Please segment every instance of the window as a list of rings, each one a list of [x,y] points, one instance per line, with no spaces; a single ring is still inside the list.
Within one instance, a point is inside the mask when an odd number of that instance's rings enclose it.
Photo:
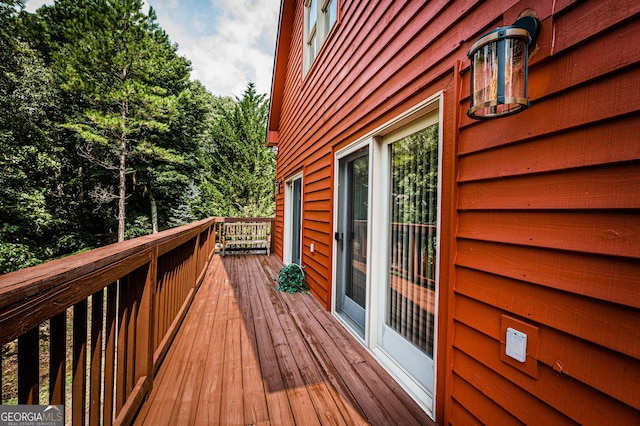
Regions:
[[[325,0],[322,10],[325,23],[325,25],[327,36],[330,31],[335,23],[337,18],[337,0]]]
[[[305,42],[304,51],[304,72],[306,73],[311,66],[324,42],[337,20],[338,6],[338,0],[305,0],[305,17],[304,38]]]

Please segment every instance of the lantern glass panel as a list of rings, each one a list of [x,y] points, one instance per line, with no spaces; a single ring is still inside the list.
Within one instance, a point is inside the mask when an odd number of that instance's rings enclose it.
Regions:
[[[505,40],[505,83],[504,94],[505,98],[501,113],[507,113],[513,109],[517,110],[527,105],[526,96],[526,61],[527,47],[525,41],[519,37]]]
[[[496,99],[497,93],[498,52],[498,42],[493,42],[479,48],[473,55],[473,72],[472,76],[473,80],[472,84],[474,89],[472,103],[472,105],[481,105],[485,103],[489,103],[492,99]]]

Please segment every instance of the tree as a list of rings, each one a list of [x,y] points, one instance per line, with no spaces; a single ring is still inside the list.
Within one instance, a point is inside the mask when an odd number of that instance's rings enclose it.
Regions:
[[[270,216],[274,213],[273,184],[275,161],[273,152],[264,146],[268,108],[264,95],[258,95],[251,83],[241,98],[215,98],[198,82],[189,80],[190,62],[177,54],[177,49],[157,23],[153,9],[142,13],[142,0],[58,0],[32,14],[23,11],[23,0],[0,0],[0,219],[0,274],[115,240],[121,240],[212,215],[237,216]]]
[[[201,198],[210,202],[206,209],[208,215],[225,216],[273,216],[275,209],[274,191],[275,163],[275,154],[265,146],[266,124],[268,116],[268,104],[264,94],[256,94],[254,83],[249,83],[242,98],[236,98],[235,102],[220,99],[216,103],[216,115],[213,119],[208,142],[206,145],[208,174],[200,187]]]
[[[196,212],[194,210],[194,204],[200,200],[200,194],[198,189],[192,181],[182,195],[180,204],[176,207],[171,209],[171,215],[168,222],[170,226],[175,227],[184,225],[193,222],[197,220]]]
[[[201,173],[202,143],[203,136],[211,110],[210,105],[211,96],[200,82],[189,82],[176,98],[176,104],[169,126],[169,131],[161,134],[149,135],[150,139],[155,146],[171,150],[161,157],[155,157],[155,161],[149,161],[149,156],[137,155],[131,159],[135,162],[136,176],[136,196],[148,199],[151,207],[151,223],[153,232],[157,232],[161,224],[172,225],[169,221],[174,209],[181,203],[183,194],[187,192]]]
[[[36,264],[49,255],[43,243],[57,225],[55,213],[50,201],[54,194],[54,178],[58,169],[57,152],[51,136],[52,126],[49,115],[54,115],[57,93],[53,86],[52,74],[28,43],[20,39],[18,13],[23,5],[23,1],[2,1],[0,5],[0,221],[0,273]]]
[[[50,44],[47,49],[62,89],[73,104],[62,127],[75,135],[78,153],[93,166],[103,170],[93,171],[90,178],[93,184],[89,194],[98,207],[117,202],[117,241],[124,241],[126,218],[125,209],[128,196],[134,190],[137,166],[148,169],[150,164],[183,162],[181,154],[172,147],[162,143],[162,135],[169,131],[172,118],[176,112],[178,96],[188,83],[190,63],[176,53],[177,47],[171,44],[166,33],[157,25],[155,13],[151,7],[148,14],[142,13],[142,0],[61,0],[41,11]],[[60,15],[64,16],[64,21],[50,21]],[[148,192],[153,207],[154,201],[153,192]]]

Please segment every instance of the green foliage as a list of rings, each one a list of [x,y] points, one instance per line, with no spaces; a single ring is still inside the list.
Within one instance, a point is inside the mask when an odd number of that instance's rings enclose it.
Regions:
[[[128,224],[127,229],[125,235],[127,239],[135,238],[141,236],[150,234],[152,230],[151,222],[148,216],[144,215],[138,215]]]
[[[177,55],[175,46],[171,45],[165,33],[157,25],[152,9],[148,15],[141,12],[142,4],[141,0],[124,0],[115,2],[90,2],[92,7],[82,9],[79,14],[69,8],[73,25],[67,25],[62,42],[58,42],[52,54],[52,64],[63,90],[74,104],[83,107],[69,111],[63,127],[76,136],[78,150],[92,165],[113,173],[113,182],[96,182],[90,194],[97,205],[117,202],[118,240],[124,239],[126,218],[124,200],[131,189],[127,188],[128,177],[135,173],[138,179],[148,178],[141,187],[146,194],[152,191],[153,178],[144,172],[160,165],[184,163],[180,152],[164,143],[163,135],[167,133],[176,109],[177,97],[188,79],[189,63]],[[71,0],[62,0],[53,7],[59,7]]]
[[[279,285],[276,288],[276,290],[289,292],[290,294],[296,292],[308,293],[309,289],[304,271],[304,267],[295,263],[291,263],[285,266],[281,269],[277,280]]]
[[[35,257],[35,256],[26,245],[21,244],[5,243],[0,243],[0,274],[4,274],[15,270],[39,264],[42,261]]]
[[[200,201],[200,197],[199,190],[192,181],[187,188],[186,187],[181,198],[181,203],[176,207],[171,209],[171,215],[168,222],[171,227],[175,227],[191,223],[197,220],[196,213],[193,206]]]
[[[425,224],[436,224],[437,216],[438,164],[438,126],[435,125],[407,137],[400,142],[393,145],[393,155],[392,190],[394,207],[392,211],[392,221],[400,223]],[[421,200],[417,203],[406,202],[409,200]]]
[[[214,215],[227,216],[273,216],[275,155],[264,146],[268,108],[266,96],[257,94],[251,83],[241,98],[216,98],[199,82],[189,80],[190,62],[177,54],[177,48],[159,26],[153,8],[144,13],[142,0],[57,0],[33,13],[22,12],[23,0],[0,0],[0,274],[118,240],[121,223],[126,239]]]
[[[57,117],[58,92],[55,88],[52,74],[34,49],[20,37],[20,23],[18,9],[24,3],[19,1],[2,1],[0,7],[0,222],[0,271],[4,272],[29,266],[39,263],[55,250],[49,248],[47,244],[56,239],[51,236],[65,221],[54,205],[56,185],[55,178],[60,170],[59,151],[53,136],[55,128],[50,119]]]
[[[275,209],[274,187],[273,182],[275,175],[275,156],[271,149],[265,147],[266,123],[268,116],[268,103],[263,95],[257,95],[253,84],[249,83],[242,98],[234,101],[227,99],[217,100],[209,136],[205,143],[207,158],[206,167],[209,171],[205,176],[200,189],[203,198],[210,203],[201,209],[208,215],[238,217],[266,217],[273,216]]]

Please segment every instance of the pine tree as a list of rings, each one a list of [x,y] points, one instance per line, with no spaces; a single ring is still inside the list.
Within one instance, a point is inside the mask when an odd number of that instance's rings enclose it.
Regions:
[[[136,173],[136,166],[159,162],[170,163],[183,161],[179,152],[158,142],[162,135],[170,129],[169,123],[176,110],[177,97],[188,81],[190,63],[176,54],[176,47],[170,43],[166,33],[158,26],[153,8],[146,14],[142,13],[142,0],[61,0],[51,7],[59,10],[68,20],[58,24],[64,26],[63,30],[53,31],[54,45],[50,50],[52,63],[63,89],[76,107],[69,114],[63,127],[75,135],[78,142],[77,150],[83,158],[104,171],[94,171],[91,177],[95,184],[89,193],[97,205],[117,203],[117,241],[124,241],[126,218],[125,210],[129,187],[133,189],[137,182],[132,180]],[[153,207],[154,198],[148,184],[146,190]],[[53,12],[44,10],[43,16],[56,16]],[[57,24],[49,22],[50,27]]]
[[[213,120],[210,139],[207,149],[209,165],[211,172],[201,188],[203,198],[212,200],[212,215],[249,217],[254,216],[273,216],[275,207],[273,182],[275,175],[275,156],[271,150],[265,146],[266,126],[268,115],[268,104],[264,94],[256,94],[254,83],[249,83],[242,98],[236,98],[235,102],[217,101],[217,115]]]
[[[193,207],[193,205],[199,201],[200,193],[194,182],[191,182],[184,192],[181,198],[181,203],[176,207],[171,209],[171,215],[168,222],[171,227],[181,226],[196,221],[197,217]]]

